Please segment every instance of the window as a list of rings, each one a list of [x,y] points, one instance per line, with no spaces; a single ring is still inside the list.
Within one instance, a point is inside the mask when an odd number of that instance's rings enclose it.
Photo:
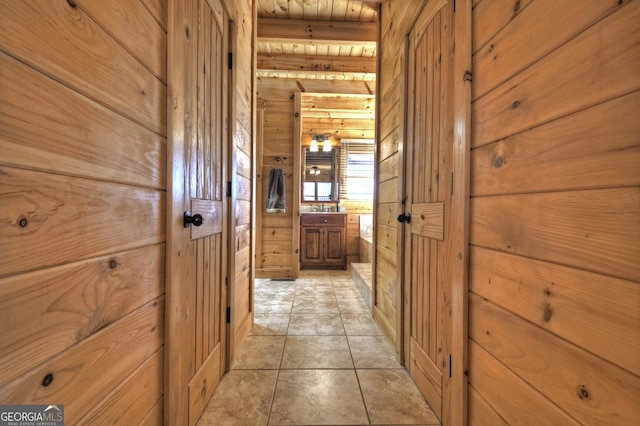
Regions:
[[[340,185],[340,196],[341,200],[358,201],[373,201],[374,183],[375,144],[373,140],[342,140],[340,146],[341,150]]]

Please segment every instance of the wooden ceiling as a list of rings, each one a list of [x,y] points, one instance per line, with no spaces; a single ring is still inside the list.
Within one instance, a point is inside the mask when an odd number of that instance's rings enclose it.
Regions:
[[[379,1],[333,0],[258,0],[258,41],[257,76],[262,79],[316,79],[372,82],[376,77],[376,48],[378,9]]]

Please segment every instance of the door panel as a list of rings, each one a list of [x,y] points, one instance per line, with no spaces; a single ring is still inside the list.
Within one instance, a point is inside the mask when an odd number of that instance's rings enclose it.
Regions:
[[[408,57],[408,99],[407,154],[405,168],[405,212],[410,213],[410,224],[404,227],[405,260],[404,274],[405,298],[405,349],[410,373],[438,417],[442,420],[443,408],[443,372],[448,361],[449,350],[446,343],[448,330],[445,315],[443,257],[446,251],[445,223],[447,211],[447,185],[452,133],[451,127],[450,92],[450,71],[451,3],[442,0],[427,3],[409,36]]]
[[[340,229],[325,228],[325,238],[326,246],[325,244],[326,260],[328,262],[342,262],[343,253],[345,252],[345,248],[343,246],[344,235],[344,231]]]
[[[228,304],[226,282],[227,204],[223,189],[226,181],[227,143],[226,121],[228,97],[227,83],[228,21],[218,0],[170,1],[169,80],[171,109],[169,116],[171,133],[168,152],[171,157],[170,180],[170,225],[168,229],[167,308],[166,415],[167,424],[195,424],[226,368],[226,308]],[[201,221],[184,227],[183,213],[188,211],[192,217],[201,216]]]
[[[322,252],[323,248],[322,241],[322,228],[302,228],[302,241],[303,253],[302,258],[303,262],[322,262]]]

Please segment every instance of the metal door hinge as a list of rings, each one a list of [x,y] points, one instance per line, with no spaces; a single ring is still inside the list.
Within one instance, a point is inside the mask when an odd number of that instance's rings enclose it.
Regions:
[[[449,358],[449,376],[451,379],[452,375],[452,356],[450,353]]]
[[[228,52],[228,69],[231,70],[233,69],[233,54],[232,52]]]
[[[451,173],[451,180],[450,195],[453,196],[454,194],[454,173]]]
[[[227,182],[227,187],[226,196],[229,198],[231,198],[232,194],[232,182],[230,181]]]
[[[230,324],[231,314],[231,309],[232,308],[228,307],[226,309],[226,323]]]

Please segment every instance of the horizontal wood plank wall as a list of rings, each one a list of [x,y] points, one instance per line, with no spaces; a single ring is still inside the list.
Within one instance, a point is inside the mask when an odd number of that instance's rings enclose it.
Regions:
[[[0,376],[0,403],[63,403],[68,424],[122,423],[143,424],[147,418],[162,422],[166,192],[166,6],[165,0],[122,0],[107,2],[80,1],[4,2],[0,8],[0,224]],[[49,386],[42,385],[47,375],[53,378]]]
[[[640,265],[640,121],[637,117],[640,103],[640,5],[635,1],[599,0],[559,2],[540,0],[513,3],[484,1],[473,8],[474,52],[471,167],[469,340],[470,424],[601,424],[634,425],[640,416]]]
[[[302,97],[302,109],[315,109],[310,118],[303,114],[302,126],[303,144],[310,139],[309,135],[312,130],[316,133],[330,133],[349,138],[374,137],[373,133],[375,112],[365,113],[367,107],[374,108],[370,99],[359,96],[345,98],[338,95],[371,95],[363,82],[342,82],[327,80],[263,79],[258,79],[258,105],[264,109],[262,124],[262,162],[258,166],[257,187],[262,195],[262,205],[258,206],[257,214],[261,219],[261,235],[257,235],[256,252],[256,277],[269,278],[295,278],[295,266],[291,262],[299,256],[294,250],[296,234],[293,230],[294,173],[302,173],[294,169],[294,140],[295,122],[294,93],[304,88],[314,93],[335,93],[336,97],[327,96],[311,100],[312,96]],[[287,213],[266,214],[263,201],[267,199],[268,179],[271,166],[276,167],[284,167],[287,208]],[[348,213],[364,213],[368,210],[360,203],[344,203]],[[350,255],[352,260],[359,258],[359,249],[352,240]],[[276,155],[284,160],[282,166],[273,160]],[[330,119],[331,113],[348,118]],[[353,225],[350,231],[355,232]]]
[[[253,322],[253,310],[251,304],[251,297],[254,267],[252,258],[251,233],[254,226],[252,222],[252,210],[254,205],[253,184],[253,161],[255,155],[253,110],[254,106],[254,62],[253,57],[254,27],[254,9],[252,0],[233,1],[222,0],[233,24],[231,50],[233,57],[232,69],[230,110],[231,144],[229,155],[232,187],[230,253],[230,295],[232,299],[230,303],[232,319],[231,342],[229,350],[229,362],[233,362],[235,355],[235,349],[239,348],[248,334]]]
[[[402,268],[400,230],[396,218],[402,211],[400,200],[402,184],[405,106],[406,69],[407,65],[406,52],[406,39],[416,18],[426,1],[420,0],[412,3],[410,8],[403,2],[385,2],[381,4],[380,19],[381,30],[379,84],[379,107],[378,164],[379,170],[377,186],[376,228],[376,263],[374,272],[376,285],[374,299],[376,303],[373,312],[374,318],[400,355],[401,338],[398,333],[401,298],[400,280]]]

